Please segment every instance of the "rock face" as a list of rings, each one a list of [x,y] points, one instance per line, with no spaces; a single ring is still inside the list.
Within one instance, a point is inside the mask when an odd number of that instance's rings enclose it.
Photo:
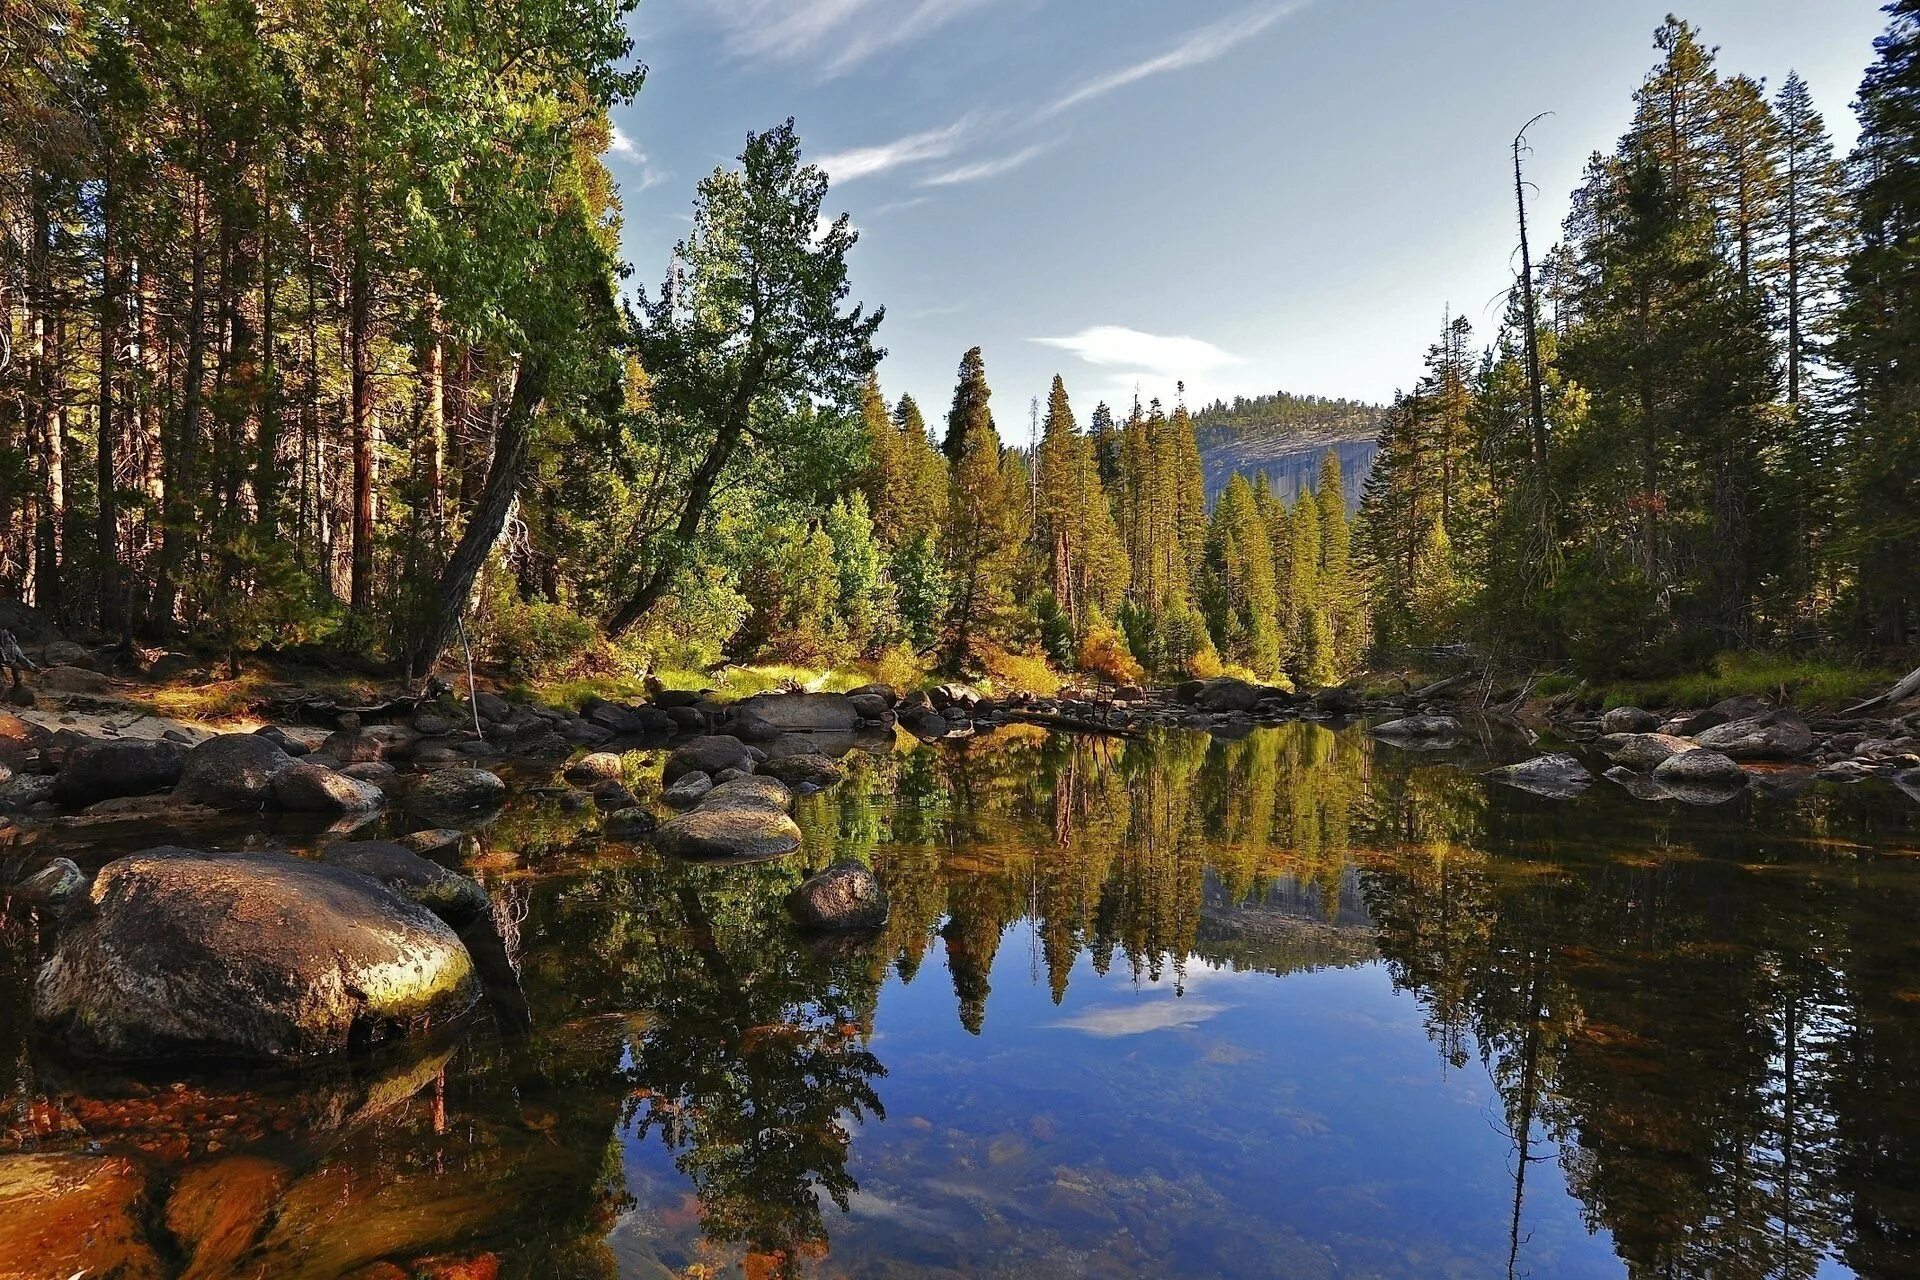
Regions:
[[[352,870],[375,879],[404,898],[424,907],[457,929],[491,910],[490,900],[479,884],[426,858],[403,845],[387,841],[336,842],[323,847],[318,856],[320,863]]]
[[[1687,739],[1661,733],[1631,733],[1613,736],[1602,741],[1600,745],[1615,762],[1632,770],[1650,771],[1668,758],[1694,748],[1694,744]]]
[[[53,788],[53,797],[63,805],[78,806],[117,796],[142,795],[172,787],[180,780],[185,751],[179,744],[163,740],[125,739],[84,743],[67,751]]]
[[[1696,736],[1696,745],[1734,759],[1781,759],[1799,756],[1811,747],[1813,740],[1812,730],[1801,717],[1789,710],[1777,710],[1730,722],[1705,730]]]
[[[1663,785],[1676,788],[1687,787],[1720,790],[1735,790],[1745,786],[1747,779],[1746,774],[1734,760],[1724,754],[1709,750],[1696,749],[1677,754],[1664,761],[1654,770],[1653,777]]]
[[[1571,796],[1585,790],[1593,781],[1592,775],[1577,758],[1562,752],[1538,757],[1528,761],[1495,769],[1484,776],[1535,794],[1554,797]]]
[[[1659,717],[1641,708],[1626,706],[1609,710],[1601,717],[1600,726],[1603,734],[1646,734],[1655,732],[1661,724]]]
[[[745,743],[736,737],[725,735],[713,735],[695,738],[677,748],[669,756],[663,768],[663,781],[670,786],[687,773],[700,772],[710,776],[728,768],[753,769],[754,761]]]
[[[1443,749],[1459,743],[1465,736],[1461,723],[1452,717],[1420,715],[1387,722],[1377,726],[1372,731],[1373,736],[1392,743],[1423,749]]]
[[[843,732],[855,729],[862,717],[847,695],[827,693],[758,694],[739,703],[738,708],[764,719],[783,731],[814,731]]]
[[[789,895],[786,904],[797,921],[805,928],[838,931],[875,930],[885,926],[889,916],[889,903],[883,888],[870,870],[858,862],[841,862],[806,880]]]
[[[703,806],[662,824],[654,836],[655,846],[665,854],[695,860],[756,860],[782,856],[796,851],[801,845],[801,831],[789,816],[775,809],[741,805]]]
[[[506,801],[506,786],[497,775],[479,769],[443,769],[422,779],[407,799],[408,806],[420,813],[456,813],[477,811],[497,807]]]
[[[94,916],[65,934],[35,980],[33,1003],[35,1021],[79,1052],[125,1061],[217,1057],[245,1061],[298,1061],[388,1039],[464,1012],[479,994],[470,957],[448,925],[364,874],[279,854],[230,854],[161,847],[115,861],[101,870],[93,887]]]
[[[801,753],[780,756],[771,759],[762,766],[760,771],[793,787],[808,786],[821,789],[839,782],[844,776],[844,771],[839,764],[827,756],[815,753]]]

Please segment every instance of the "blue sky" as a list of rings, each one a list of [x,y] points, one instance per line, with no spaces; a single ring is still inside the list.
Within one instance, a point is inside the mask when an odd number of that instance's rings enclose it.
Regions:
[[[1538,235],[1551,239],[1588,154],[1612,146],[1630,114],[1630,93],[1656,57],[1650,34],[1677,0],[722,0],[643,0],[632,29],[651,76],[636,103],[617,112],[613,169],[623,188],[626,253],[650,288],[661,276],[700,177],[737,156],[746,132],[795,116],[808,154],[834,176],[829,211],[849,213],[862,237],[852,256],[855,297],[887,307],[881,377],[889,398],[910,390],[933,419],[944,413],[961,353],[982,345],[1002,433],[1023,440],[1029,403],[1061,372],[1083,421],[1096,400],[1171,394],[1184,378],[1190,402],[1276,389],[1381,400],[1412,381],[1449,308],[1491,335],[1514,254],[1509,139],[1531,115],[1555,112],[1533,130]],[[1678,10],[1721,49],[1720,68],[1778,82],[1799,69],[1843,147],[1854,137],[1850,102],[1884,21],[1867,0],[1699,0]]]

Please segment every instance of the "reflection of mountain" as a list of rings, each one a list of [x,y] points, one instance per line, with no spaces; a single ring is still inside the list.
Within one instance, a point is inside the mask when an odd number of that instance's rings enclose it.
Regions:
[[[1373,924],[1364,904],[1359,869],[1348,866],[1339,873],[1337,892],[1330,901],[1320,885],[1281,875],[1242,899],[1232,896],[1215,873],[1206,875],[1199,924],[1193,947],[1194,954],[1210,962],[1276,974],[1354,966],[1375,959]]]

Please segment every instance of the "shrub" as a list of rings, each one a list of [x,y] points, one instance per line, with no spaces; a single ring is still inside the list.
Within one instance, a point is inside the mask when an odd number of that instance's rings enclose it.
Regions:
[[[508,597],[495,607],[487,632],[487,651],[490,657],[511,676],[541,680],[557,678],[577,671],[598,650],[599,632],[595,624],[563,606],[539,601],[527,602]]]
[[[1077,649],[1076,664],[1080,670],[1100,676],[1116,684],[1136,684],[1144,681],[1145,673],[1130,651],[1124,634],[1096,611],[1091,612]]]

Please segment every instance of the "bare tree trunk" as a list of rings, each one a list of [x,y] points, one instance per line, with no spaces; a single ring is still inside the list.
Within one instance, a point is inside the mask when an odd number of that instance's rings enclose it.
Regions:
[[[98,323],[99,354],[96,435],[96,486],[97,490],[96,547],[99,565],[98,620],[103,630],[121,629],[123,641],[126,612],[121,596],[116,488],[118,444],[116,391],[122,303],[125,283],[115,244],[117,187],[110,168],[101,181],[102,228],[101,283]]]

